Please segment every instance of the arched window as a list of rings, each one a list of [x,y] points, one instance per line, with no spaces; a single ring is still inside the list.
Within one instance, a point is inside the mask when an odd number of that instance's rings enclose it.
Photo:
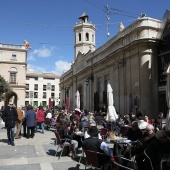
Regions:
[[[16,84],[16,73],[18,72],[16,68],[15,67],[11,67],[9,70],[10,75],[9,79],[9,83],[12,84]]]
[[[86,41],[89,41],[89,33],[86,33]]]
[[[81,41],[81,33],[79,33],[79,41]]]

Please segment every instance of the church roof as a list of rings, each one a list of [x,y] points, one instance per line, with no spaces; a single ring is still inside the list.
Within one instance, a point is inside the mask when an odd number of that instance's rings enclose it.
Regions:
[[[89,17],[84,10],[83,14],[78,18],[81,19],[87,17],[88,18]]]

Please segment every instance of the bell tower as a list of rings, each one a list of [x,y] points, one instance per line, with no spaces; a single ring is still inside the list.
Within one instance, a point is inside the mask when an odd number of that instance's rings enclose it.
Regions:
[[[95,49],[95,30],[96,30],[94,25],[90,22],[88,22],[89,17],[85,12],[79,17],[79,21],[78,25],[76,22],[76,26],[75,26],[73,31],[74,31],[75,40],[74,45],[74,60],[76,59],[79,52],[86,54],[89,50],[94,51]]]

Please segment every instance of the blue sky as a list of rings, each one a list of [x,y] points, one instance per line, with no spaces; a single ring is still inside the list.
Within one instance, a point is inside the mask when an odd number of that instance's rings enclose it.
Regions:
[[[110,20],[110,38],[117,34],[119,23],[122,22],[125,27],[129,25],[139,17],[141,13],[145,13],[149,17],[158,19],[162,19],[166,9],[170,8],[170,0],[31,0],[27,1],[19,0],[0,0],[0,43],[19,44],[24,44],[24,39],[31,43],[31,48],[28,53],[28,69],[32,69],[37,72],[52,72],[61,75],[62,73],[70,68],[70,64],[74,59],[74,36],[73,29],[78,19],[85,10],[89,17],[89,21],[96,25],[96,49],[107,41],[106,20],[106,5],[108,5],[110,14],[109,16]]]

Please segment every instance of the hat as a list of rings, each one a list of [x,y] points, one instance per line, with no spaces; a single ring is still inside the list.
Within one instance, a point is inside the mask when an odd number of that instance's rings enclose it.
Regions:
[[[99,134],[97,127],[95,126],[91,126],[89,129],[88,134],[92,137],[98,137],[98,132]]]
[[[138,123],[139,130],[140,129],[145,129],[148,124],[148,123],[143,120],[139,120]]]
[[[76,108],[75,111],[81,112],[79,108]]]

